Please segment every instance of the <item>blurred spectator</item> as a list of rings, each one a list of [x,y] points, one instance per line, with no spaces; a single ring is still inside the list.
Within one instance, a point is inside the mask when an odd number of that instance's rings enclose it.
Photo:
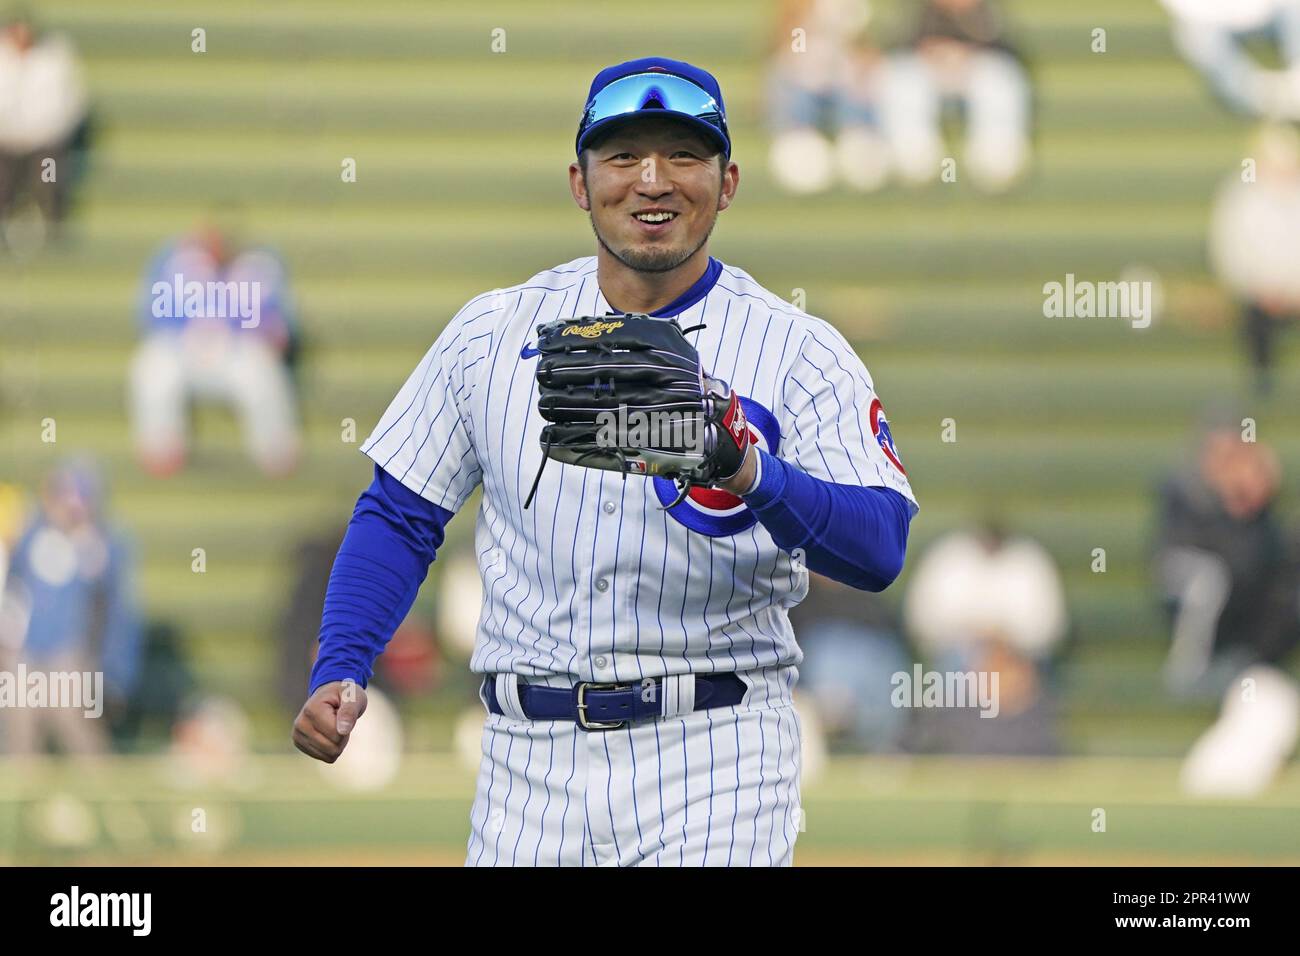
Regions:
[[[1217,411],[1202,435],[1191,464],[1170,475],[1160,490],[1160,523],[1156,552],[1157,579],[1173,633],[1164,675],[1171,689],[1179,693],[1220,693],[1235,675],[1252,663],[1280,664],[1300,641],[1300,572],[1294,546],[1274,509],[1281,482],[1281,468],[1276,453],[1266,444],[1243,440],[1240,415]]]
[[[22,664],[28,672],[103,672],[107,713],[121,709],[137,683],[141,640],[133,593],[133,562],[126,539],[105,521],[103,484],[97,469],[89,462],[75,460],[56,469],[44,482],[39,511],[13,552],[5,596],[7,630],[0,637],[0,647],[10,671]],[[106,735],[98,720],[87,718],[81,708],[18,708],[2,710],[9,751],[21,754],[39,753],[47,730],[65,753],[98,754],[106,748]]]
[[[939,538],[922,554],[904,598],[904,617],[908,634],[937,671],[998,674],[997,717],[981,717],[978,709],[949,707],[919,711],[913,749],[956,753],[1049,754],[1059,753],[1058,704],[1050,680],[1050,661],[1067,635],[1068,621],[1062,582],[1054,561],[1042,546],[1028,537],[1010,536],[992,521],[974,533],[956,531]]]
[[[1300,136],[1293,128],[1276,126],[1261,129],[1249,153],[1255,162],[1253,181],[1244,181],[1243,170],[1232,173],[1219,189],[1214,205],[1209,238],[1211,264],[1219,279],[1236,298],[1242,310],[1242,331],[1257,390],[1262,394],[1271,392],[1275,360],[1275,340],[1279,329],[1300,319],[1300,270],[1296,265],[1296,253],[1300,248]]]
[[[891,53],[881,112],[898,174],[910,184],[926,183],[939,177],[945,150],[940,127],[944,105],[953,104],[964,108],[965,124],[964,168],[979,187],[993,192],[1008,188],[1024,171],[1030,159],[1029,129],[1031,92],[1027,70],[1007,40],[1005,28],[992,0],[923,0],[913,33],[905,49]]]
[[[810,571],[809,593],[805,600],[790,610],[790,619],[805,658],[800,667],[800,697],[816,709],[818,722],[832,743],[857,752],[890,752],[898,750],[907,724],[907,712],[890,704],[891,678],[911,665],[891,613],[878,595],[849,587]]]
[[[115,751],[136,751],[149,743],[170,739],[175,729],[187,712],[199,687],[185,651],[185,635],[174,625],[167,621],[155,620],[149,622],[144,629],[138,676],[134,690],[127,699],[125,708],[110,714],[109,729]]]
[[[296,574],[288,603],[282,613],[277,629],[280,640],[277,687],[281,705],[288,715],[296,714],[307,695],[310,674],[319,646],[318,641],[328,580],[343,538],[342,531],[303,540],[296,549],[292,561]],[[414,608],[397,629],[376,664],[375,682],[400,698],[420,696],[436,688],[442,679],[442,660],[437,635]]]
[[[438,637],[422,617],[409,614],[394,634],[377,665],[377,676],[382,686],[401,698],[419,697],[437,689],[442,679],[442,659]]]
[[[879,129],[876,101],[882,72],[880,56],[867,39],[864,32],[872,13],[866,0],[786,0],[781,5],[772,57],[769,63],[767,95],[771,133],[770,165],[774,178],[786,190],[807,194],[829,188],[837,174],[852,188],[869,191],[883,185],[888,172],[888,151]]]
[[[1213,90],[1230,109],[1247,115],[1279,119],[1300,119],[1300,0],[1161,0],[1174,18],[1173,34],[1181,54],[1201,72]],[[1270,68],[1257,61],[1246,45],[1265,40],[1275,47],[1282,68]]]
[[[235,786],[248,779],[248,761],[252,731],[251,721],[240,703],[231,698],[218,695],[207,695],[192,701],[181,718],[174,725],[169,755],[171,773],[184,785],[218,785]]]
[[[249,452],[256,465],[267,475],[280,476],[293,472],[299,459],[301,442],[292,371],[297,341],[291,299],[284,267],[274,252],[259,248],[238,249],[226,231],[210,221],[162,250],[149,265],[139,314],[143,337],[130,369],[130,403],[136,446],[144,468],[158,476],[171,475],[184,465],[188,444],[187,407],[192,400],[233,404],[240,418]]]
[[[1156,553],[1157,578],[1173,634],[1164,672],[1166,683],[1176,695],[1222,697],[1222,714],[1192,748],[1183,769],[1182,784],[1191,793],[1209,796],[1251,796],[1266,788],[1294,748],[1300,726],[1300,692],[1283,665],[1300,641],[1300,551],[1293,533],[1284,528],[1274,509],[1282,479],[1277,455],[1265,444],[1243,440],[1240,415],[1221,411],[1213,414],[1201,437],[1191,464],[1175,472],[1161,488],[1161,517]]]
[[[69,190],[75,178],[74,158],[88,129],[87,99],[76,55],[67,38],[57,34],[38,35],[30,19],[22,12],[12,15],[0,30],[0,240],[15,245],[10,220],[26,192],[39,208],[47,232],[56,233],[65,216]],[[53,169],[45,168],[45,160],[53,160]]]

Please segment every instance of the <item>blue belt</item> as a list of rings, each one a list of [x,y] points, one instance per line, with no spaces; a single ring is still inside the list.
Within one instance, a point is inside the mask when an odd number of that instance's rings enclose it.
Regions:
[[[648,687],[639,682],[612,684],[608,683],[580,682],[571,687],[554,687],[518,682],[518,692],[523,712],[530,720],[573,720],[584,730],[608,730],[620,728],[630,723],[663,717],[663,694],[662,681],[655,679],[653,693],[647,693]],[[747,691],[747,684],[733,673],[695,675],[695,710],[738,705]],[[506,715],[497,699],[495,675],[489,674],[484,677],[483,690],[489,712],[498,715]]]

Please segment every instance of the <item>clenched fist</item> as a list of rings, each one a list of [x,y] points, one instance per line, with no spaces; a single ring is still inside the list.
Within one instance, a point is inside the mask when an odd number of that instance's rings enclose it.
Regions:
[[[331,764],[336,761],[346,746],[349,735],[357,721],[366,710],[367,702],[365,690],[351,680],[329,682],[318,688],[306,702],[294,722],[292,736],[293,743],[301,751],[311,757]]]

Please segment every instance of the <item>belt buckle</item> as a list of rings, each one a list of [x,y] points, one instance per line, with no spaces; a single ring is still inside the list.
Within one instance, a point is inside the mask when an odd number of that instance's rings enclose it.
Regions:
[[[614,690],[631,688],[631,684],[586,682],[579,682],[577,686],[576,698],[577,724],[586,731],[604,731],[622,728],[628,724],[630,720],[625,720],[610,722],[588,721],[586,716],[587,706],[585,698],[587,690]]]

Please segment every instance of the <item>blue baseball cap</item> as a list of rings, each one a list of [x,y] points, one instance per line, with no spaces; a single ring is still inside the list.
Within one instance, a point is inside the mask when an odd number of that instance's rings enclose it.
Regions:
[[[616,123],[632,118],[634,114],[667,115],[681,118],[715,143],[729,160],[731,152],[731,143],[720,86],[711,73],[685,62],[659,57],[647,57],[608,67],[599,72],[592,82],[576,137],[576,151],[580,153],[599,132]]]

